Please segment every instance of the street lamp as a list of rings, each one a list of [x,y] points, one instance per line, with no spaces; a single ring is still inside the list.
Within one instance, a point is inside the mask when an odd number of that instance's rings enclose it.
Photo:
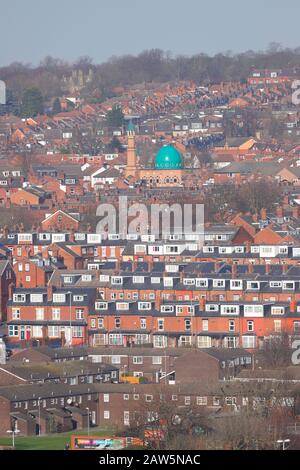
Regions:
[[[88,436],[90,436],[90,411],[89,407],[86,407],[86,409],[88,412]]]
[[[8,432],[6,433],[12,434],[12,445],[14,449],[15,447],[15,435],[16,435],[21,432],[17,429],[15,429],[15,425],[14,424],[14,429],[6,431]]]
[[[40,406],[41,402],[40,404],[41,397],[39,397],[38,400],[38,414],[39,428],[38,435],[40,438],[41,434],[41,411]]]

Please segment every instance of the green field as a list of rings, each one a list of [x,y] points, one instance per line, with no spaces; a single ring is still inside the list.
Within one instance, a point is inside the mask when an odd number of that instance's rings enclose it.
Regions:
[[[66,444],[69,443],[70,445],[70,439],[72,434],[81,435],[87,435],[87,430],[75,431],[70,432],[66,433],[54,434],[45,436],[15,437],[15,446],[17,450],[64,450]],[[90,435],[105,436],[112,436],[113,434],[112,430],[100,428],[92,428],[90,431]],[[0,446],[3,445],[12,446],[12,437],[0,437]]]

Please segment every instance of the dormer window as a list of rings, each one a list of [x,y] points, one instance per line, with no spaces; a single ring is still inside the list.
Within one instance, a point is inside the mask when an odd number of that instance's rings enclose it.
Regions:
[[[138,309],[141,310],[151,310],[151,302],[138,302]]]
[[[106,302],[95,302],[95,309],[98,310],[107,310],[108,308],[108,303]]]
[[[133,283],[142,283],[140,284],[144,283],[145,279],[144,276],[133,276]]]
[[[53,296],[53,302],[56,303],[65,303],[66,301],[66,295],[61,293],[54,293]]]
[[[243,281],[241,280],[231,280],[230,283],[230,289],[235,290],[241,290],[243,287]]]
[[[129,310],[129,303],[125,302],[117,302],[116,305],[116,309],[119,310]]]
[[[259,290],[260,286],[260,283],[255,281],[248,281],[247,284],[247,289],[252,290]]]

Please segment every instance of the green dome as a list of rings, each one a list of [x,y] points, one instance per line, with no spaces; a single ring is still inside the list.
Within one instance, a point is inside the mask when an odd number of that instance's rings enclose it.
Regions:
[[[164,170],[169,169],[181,169],[182,167],[182,159],[180,154],[178,150],[168,144],[160,149],[156,155],[155,160],[155,168]]]

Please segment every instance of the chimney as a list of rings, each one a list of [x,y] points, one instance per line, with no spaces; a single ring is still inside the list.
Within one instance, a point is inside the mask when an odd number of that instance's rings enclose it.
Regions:
[[[231,273],[232,273],[232,277],[233,279],[237,277],[237,266],[236,264],[232,264]]]
[[[135,272],[137,269],[137,264],[138,264],[136,260],[134,259],[132,263],[132,272]]]
[[[156,293],[155,304],[155,308],[157,311],[161,311],[160,310],[161,301],[159,292]]]
[[[115,268],[116,274],[119,274],[121,270],[121,264],[120,259],[117,259],[115,263]]]
[[[205,310],[206,303],[206,299],[205,297],[201,297],[200,300],[200,311],[204,312]]]
[[[267,218],[267,212],[266,208],[262,208],[260,214],[261,214],[261,218],[262,220],[266,220]]]
[[[271,265],[270,264],[266,264],[265,267],[265,274],[268,275],[270,274],[271,270]]]
[[[9,300],[12,300],[13,296],[13,294],[14,284],[12,283],[10,283],[8,287]]]
[[[153,270],[153,263],[154,265],[153,260],[153,258],[151,257],[148,261],[148,272],[152,272]]]
[[[276,209],[276,216],[279,218],[283,218],[284,216],[284,211],[282,206],[277,206]]]
[[[289,265],[285,264],[282,265],[282,270],[283,274],[287,274],[287,273],[289,269]]]
[[[47,299],[48,301],[52,301],[53,295],[53,286],[49,284],[48,283],[47,290]]]
[[[294,300],[290,302],[290,311],[291,313],[295,313],[297,308],[297,304],[295,300]]]
[[[3,236],[5,240],[8,238],[9,230],[8,231],[8,227],[6,224],[3,229]]]
[[[74,243],[75,241],[75,232],[74,228],[72,228],[69,234],[69,242],[70,242]]]
[[[215,271],[217,274],[220,269],[222,265],[222,263],[217,261],[218,262],[215,262],[214,267],[215,269]]]
[[[293,218],[298,219],[299,217],[299,206],[297,205],[298,206],[294,206],[292,210],[292,214]]]

